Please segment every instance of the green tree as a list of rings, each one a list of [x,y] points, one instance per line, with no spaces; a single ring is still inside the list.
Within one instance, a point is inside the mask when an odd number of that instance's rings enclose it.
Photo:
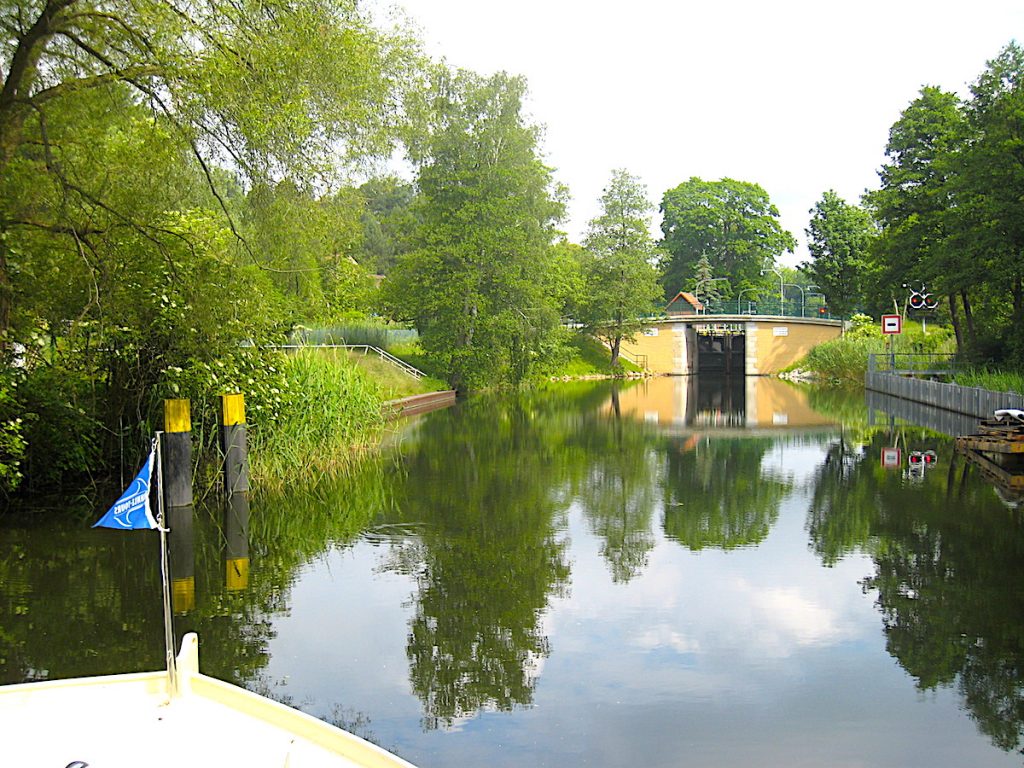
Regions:
[[[715,278],[710,260],[706,254],[702,254],[695,266],[692,282],[690,287],[697,299],[707,305],[719,301],[722,293],[716,284],[722,280]]]
[[[702,255],[707,256],[715,273],[729,277],[733,288],[741,283],[765,284],[760,272],[766,262],[774,263],[776,257],[795,248],[793,235],[781,228],[778,209],[771,203],[766,191],[756,184],[726,178],[719,181],[705,181],[693,176],[691,179],[664,193],[660,209],[662,213],[662,247],[670,254],[661,279],[667,297],[674,296],[691,275]]]
[[[5,32],[0,52],[0,344],[9,354],[17,341],[29,348],[27,378],[16,395],[26,414],[29,467],[34,452],[60,454],[48,463],[65,476],[99,468],[105,443],[113,446],[151,415],[152,400],[167,392],[167,372],[220,356],[237,357],[243,340],[262,341],[285,328],[279,269],[328,270],[339,251],[325,246],[309,261],[282,247],[281,233],[259,232],[242,213],[271,182],[287,178],[296,190],[334,188],[341,172],[370,156],[389,153],[401,116],[400,100],[416,60],[404,34],[377,31],[352,1],[314,0],[225,3],[216,0],[182,9],[158,0],[97,2],[88,0],[12,0],[2,12]],[[272,218],[282,224],[324,206],[319,199],[286,206],[277,198]],[[325,277],[303,271],[303,311],[324,301]],[[71,433],[76,439],[40,444],[40,437]],[[31,401],[52,404],[47,412],[30,410]]]
[[[412,236],[418,224],[414,211],[415,189],[413,185],[393,176],[370,179],[358,188],[358,193],[363,202],[363,210],[360,218],[363,234],[362,242],[354,255],[359,264],[372,269],[378,274],[388,274],[399,255],[410,250]]]
[[[657,251],[649,230],[649,213],[653,207],[646,197],[646,189],[636,177],[621,169],[615,171],[601,198],[601,213],[590,221],[584,243],[586,250],[583,263],[584,293],[577,308],[576,319],[583,324],[588,332],[603,340],[611,348],[611,366],[617,365],[622,340],[632,340],[644,327],[644,317],[651,314],[660,295],[654,263]]]
[[[868,250],[874,231],[873,223],[868,213],[861,208],[848,204],[832,190],[828,190],[810,211],[811,217],[806,233],[811,260],[800,267],[823,292],[833,314],[846,316],[861,304],[863,293],[863,276],[868,266]]]
[[[888,161],[879,172],[881,189],[866,194],[864,200],[880,227],[879,236],[872,242],[871,257],[876,269],[876,276],[870,291],[875,296],[875,310],[891,307],[892,300],[907,294],[901,287],[905,283],[927,283],[931,291],[950,297],[950,309],[954,323],[959,324],[955,296],[961,295],[968,324],[972,323],[968,288],[972,279],[961,269],[954,268],[954,255],[949,248],[950,213],[952,201],[950,180],[957,171],[957,157],[967,137],[967,128],[958,96],[934,87],[925,87],[891,128],[886,149]]]
[[[988,299],[983,308],[990,336],[995,343],[994,356],[1007,358],[1024,366],[1024,344],[1019,329],[1024,326],[1024,214],[1020,205],[1024,194],[1024,92],[1024,49],[1011,42],[991,61],[971,89],[972,95],[965,108],[972,139],[961,154],[962,161],[955,191],[959,196],[957,208],[959,225],[949,249],[959,257],[957,271],[966,298],[968,287],[977,286],[979,275],[988,295],[982,292],[981,299]]]
[[[415,322],[423,346],[448,373],[449,383],[456,389],[472,389],[488,384],[522,381],[543,355],[544,346],[560,317],[546,274],[555,224],[563,210],[549,170],[540,159],[538,128],[527,123],[522,111],[526,81],[500,73],[486,79],[465,71],[453,73],[438,69],[428,109],[429,133],[410,143],[411,154],[418,167],[419,200],[415,211],[421,221],[416,237],[416,250],[401,256],[384,287],[385,302],[392,317]]]

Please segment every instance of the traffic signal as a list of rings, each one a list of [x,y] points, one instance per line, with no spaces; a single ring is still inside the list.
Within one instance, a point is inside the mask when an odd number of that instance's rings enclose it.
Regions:
[[[820,306],[818,312],[820,316],[823,316],[827,314],[828,314],[828,310],[827,306]]]

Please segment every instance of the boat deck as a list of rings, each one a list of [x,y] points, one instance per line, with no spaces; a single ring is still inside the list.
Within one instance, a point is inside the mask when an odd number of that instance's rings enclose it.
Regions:
[[[267,766],[295,768],[413,768],[410,764],[372,744],[310,716],[240,688],[190,671],[187,662],[179,672],[179,694],[170,697],[167,672],[144,673],[0,687],[0,720],[3,724],[2,764],[24,768],[62,768],[79,760],[91,768],[181,768],[185,766],[243,765],[252,768]]]

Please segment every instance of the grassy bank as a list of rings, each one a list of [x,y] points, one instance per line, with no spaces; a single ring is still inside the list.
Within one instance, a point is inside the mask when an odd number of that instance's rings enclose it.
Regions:
[[[346,468],[360,452],[377,443],[384,425],[382,406],[387,397],[378,385],[343,354],[327,355],[315,350],[303,350],[287,357],[283,371],[289,395],[273,423],[254,428],[250,451],[251,471],[255,483],[268,488],[282,487],[298,478],[337,473]]]
[[[863,384],[869,355],[885,353],[887,341],[876,321],[864,315],[858,315],[853,318],[853,326],[839,338],[814,347],[805,358],[790,368],[813,372],[820,380],[839,384]],[[895,353],[948,354],[956,351],[955,340],[951,329],[934,325],[925,330],[916,322],[907,322],[903,328],[903,332],[895,342]]]

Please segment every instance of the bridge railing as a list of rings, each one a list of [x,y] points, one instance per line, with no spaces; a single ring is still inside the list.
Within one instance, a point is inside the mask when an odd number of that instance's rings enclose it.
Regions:
[[[827,307],[803,303],[799,300],[765,300],[731,299],[707,302],[703,311],[693,313],[699,315],[731,315],[776,316],[838,320],[842,318],[830,313]]]

